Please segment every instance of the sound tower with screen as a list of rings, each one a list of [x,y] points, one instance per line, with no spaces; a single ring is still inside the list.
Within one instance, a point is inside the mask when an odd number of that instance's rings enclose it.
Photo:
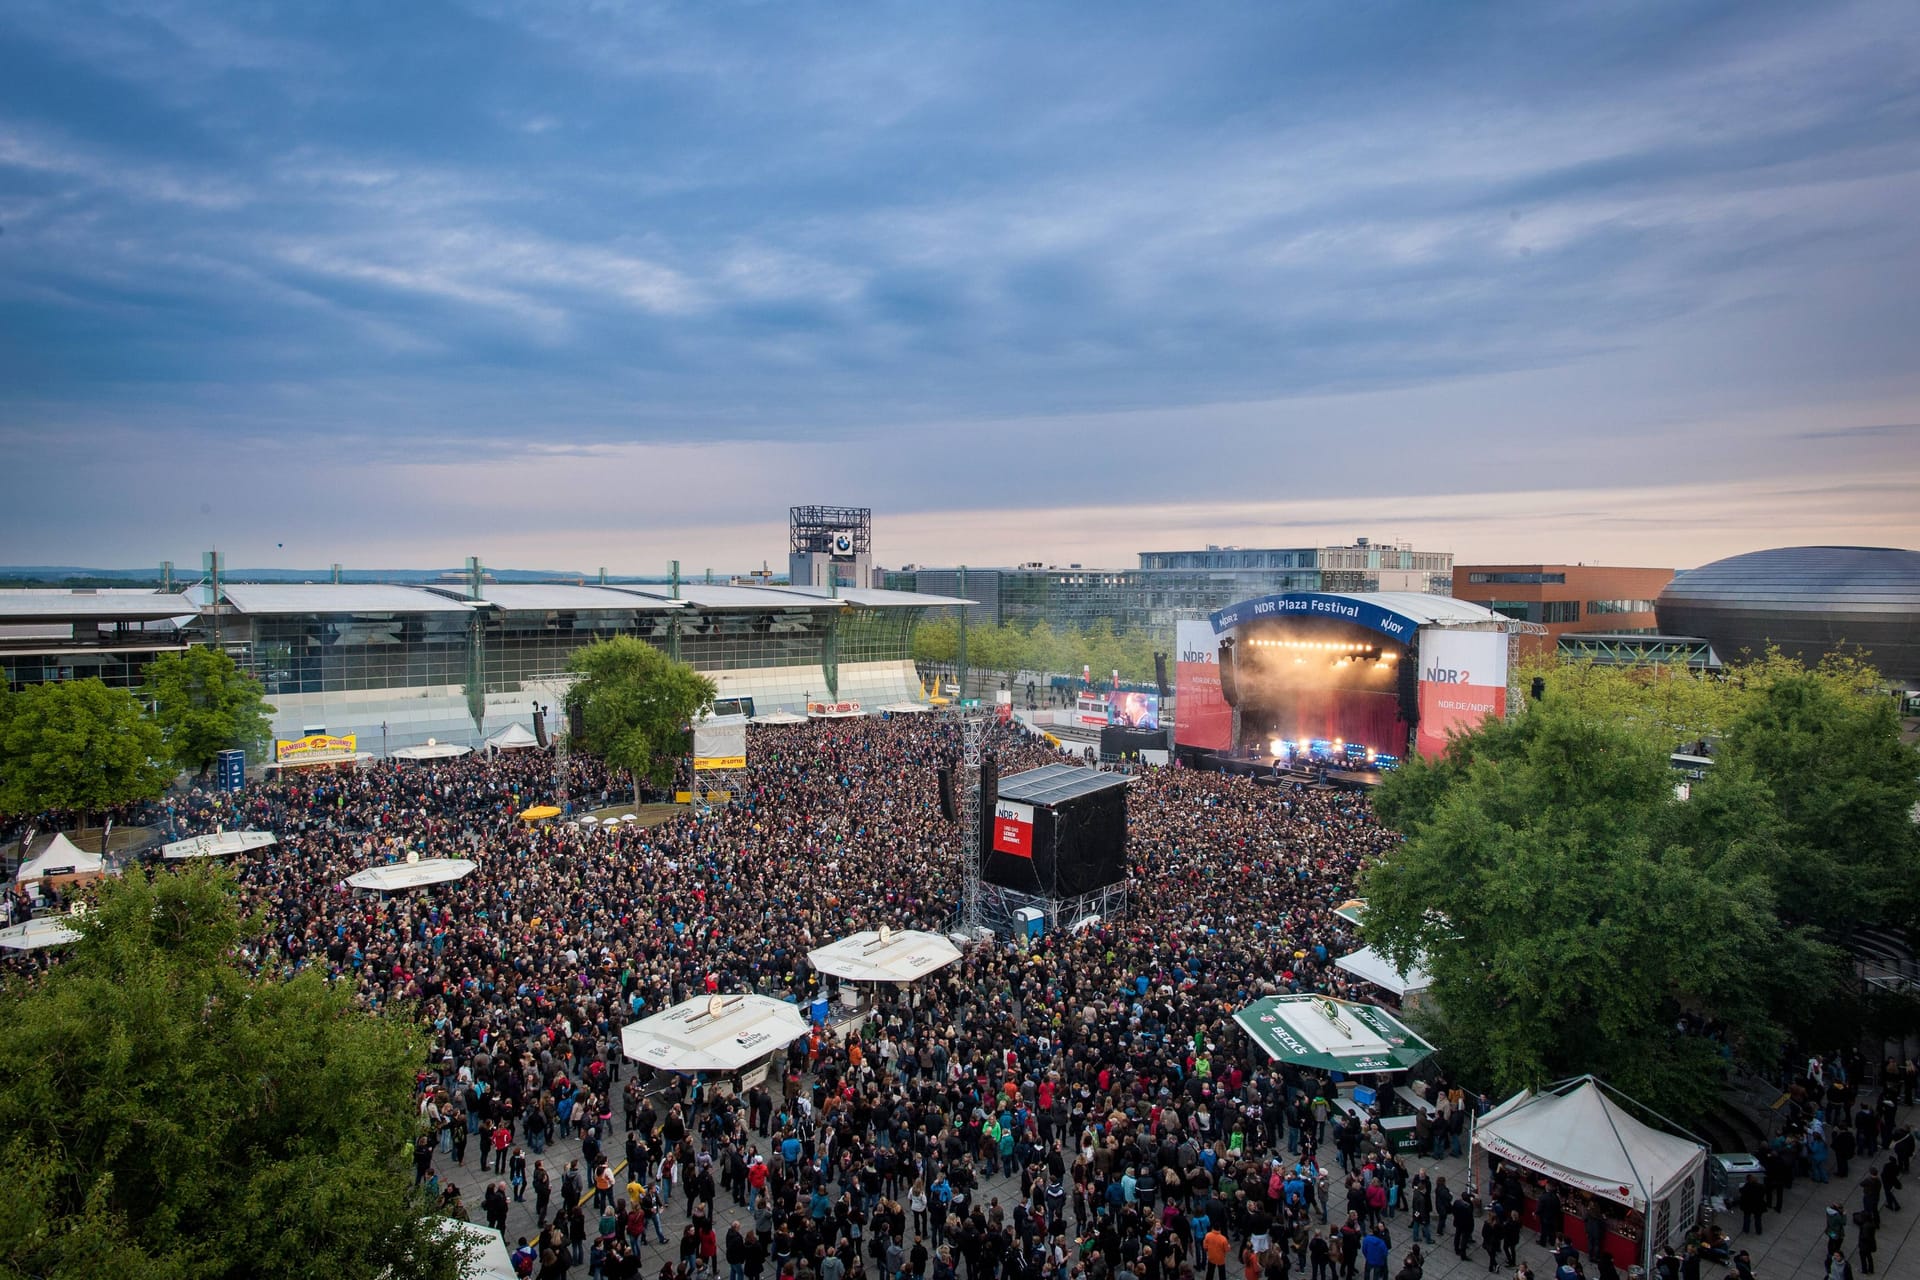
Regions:
[[[1094,893],[1126,882],[1126,797],[1129,778],[1079,766],[1058,763],[1001,779],[996,801],[988,812],[983,879],[989,884],[1057,902]]]

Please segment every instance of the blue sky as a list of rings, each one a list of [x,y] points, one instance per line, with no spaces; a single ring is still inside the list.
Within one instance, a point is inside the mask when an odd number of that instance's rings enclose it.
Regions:
[[[0,11],[0,439],[14,480],[0,515],[0,561],[135,564],[222,547],[233,564],[505,564],[649,571],[672,557],[736,569],[782,553],[784,508],[805,501],[873,505],[881,560],[1126,563],[1148,546],[1402,538],[1474,559],[1576,559],[1683,564],[1784,541],[1920,542],[1920,18],[1910,2],[1513,4],[648,4],[552,0],[307,5],[13,0]]]

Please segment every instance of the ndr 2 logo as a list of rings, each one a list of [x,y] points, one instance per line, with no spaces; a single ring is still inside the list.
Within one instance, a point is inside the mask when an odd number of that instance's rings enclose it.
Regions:
[[[1456,670],[1434,666],[1423,669],[1422,680],[1427,683],[1464,685],[1471,683],[1469,670],[1463,669]]]

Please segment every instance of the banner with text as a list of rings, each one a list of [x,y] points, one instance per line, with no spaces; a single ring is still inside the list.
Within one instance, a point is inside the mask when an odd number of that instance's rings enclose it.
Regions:
[[[1422,756],[1431,759],[1444,753],[1449,735],[1471,731],[1487,718],[1504,716],[1506,710],[1508,638],[1504,632],[1481,632],[1423,629],[1419,637],[1419,716],[1417,747]]]
[[[281,762],[353,757],[357,748],[357,735],[334,736],[315,734],[292,740],[275,740],[275,760]]]
[[[1177,745],[1223,750],[1231,747],[1232,711],[1223,694],[1218,663],[1218,638],[1208,621],[1192,620],[1176,622],[1175,716],[1174,737]]]
[[[1033,806],[1023,803],[1001,800],[995,806],[992,839],[992,847],[995,851],[1029,859],[1033,857]]]

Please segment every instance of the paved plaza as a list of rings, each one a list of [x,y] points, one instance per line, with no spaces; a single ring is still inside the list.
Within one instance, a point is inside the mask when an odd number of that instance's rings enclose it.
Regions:
[[[1849,1178],[1821,1184],[1798,1178],[1785,1195],[1785,1213],[1767,1215],[1761,1235],[1738,1235],[1739,1211],[1721,1212],[1717,1220],[1733,1239],[1735,1248],[1749,1251],[1758,1280],[1825,1276],[1824,1226],[1826,1205],[1839,1199],[1850,1217],[1860,1204],[1859,1178],[1865,1174],[1865,1163],[1854,1160]],[[1909,1179],[1902,1197],[1903,1211],[1884,1211],[1874,1274],[1920,1280],[1920,1181]],[[1473,1280],[1488,1273],[1484,1253],[1479,1250],[1477,1230],[1468,1259],[1458,1260],[1441,1232],[1438,1244],[1426,1247],[1425,1280]],[[477,1139],[468,1147],[465,1167],[453,1166],[449,1155],[440,1155],[435,1163],[444,1180],[459,1186],[475,1221],[484,1221],[479,1202],[490,1177],[476,1168],[480,1145]],[[685,1198],[676,1190],[675,1198],[662,1217],[668,1244],[647,1243],[641,1275],[657,1276],[663,1264],[677,1262],[680,1233],[688,1220]],[[522,1201],[511,1205],[506,1242],[509,1248],[536,1232],[535,1198],[530,1184]],[[550,1143],[542,1157],[553,1177],[556,1212],[561,1174],[569,1161],[581,1157],[578,1139]],[[1457,1190],[1466,1184],[1468,1171],[1465,1158],[1411,1162],[1412,1170],[1424,1169]],[[997,1198],[1008,1210],[1020,1199],[1019,1175],[985,1179],[978,1202],[984,1207]],[[723,1189],[715,1200],[716,1232],[724,1239],[729,1223],[739,1220],[743,1231],[752,1226],[752,1216]],[[1538,1280],[1551,1280],[1552,1258],[1529,1231],[1523,1238],[1518,1257],[1531,1265]],[[614,1132],[603,1144],[616,1165],[616,1195],[622,1195],[627,1173],[618,1158],[626,1139],[619,1107],[615,1107]],[[1405,1212],[1392,1218],[1393,1270],[1397,1271],[1411,1237]],[[1847,1250],[1857,1276],[1863,1272],[1854,1246],[1856,1232],[1849,1221]],[[1709,1261],[1702,1269],[1703,1278],[1714,1280],[1727,1269]],[[1920,1115],[1920,1107],[1902,1107],[1899,1119],[1910,1124]],[[590,1231],[596,1220],[588,1191]],[[584,1263],[573,1274],[585,1276]]]

